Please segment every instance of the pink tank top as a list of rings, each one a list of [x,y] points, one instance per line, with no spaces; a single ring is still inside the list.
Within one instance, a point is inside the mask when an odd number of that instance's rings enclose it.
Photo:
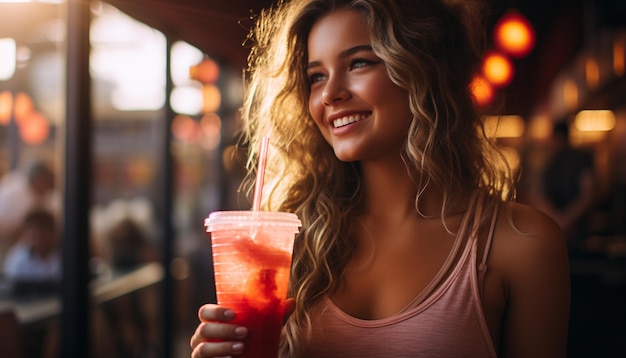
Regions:
[[[482,216],[483,200],[477,200],[476,210],[469,210],[477,216],[469,229],[469,221],[466,217],[457,237],[452,251],[439,273],[425,290],[401,312],[391,317],[377,320],[366,320],[358,319],[345,313],[328,297],[324,298],[313,312],[311,339],[306,344],[299,357],[342,358],[363,357],[496,357],[496,351],[488,330],[481,304],[481,289],[483,276],[486,271],[486,262],[493,235],[497,213],[497,204],[492,216],[491,225],[481,262],[477,269],[477,235],[479,223]],[[462,242],[466,242],[461,255],[457,255]],[[441,281],[446,272],[450,273]],[[454,258],[459,258],[455,265]]]

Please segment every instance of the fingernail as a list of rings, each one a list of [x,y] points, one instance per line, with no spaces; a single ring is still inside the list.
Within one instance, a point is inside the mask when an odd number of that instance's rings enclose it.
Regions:
[[[233,351],[237,352],[242,352],[244,348],[244,344],[240,342],[236,343],[235,342],[232,346]]]
[[[246,327],[237,327],[235,330],[235,334],[239,337],[244,338],[247,334],[248,331]]]
[[[232,320],[235,316],[235,312],[231,310],[226,310],[224,313],[224,317],[229,320]]]

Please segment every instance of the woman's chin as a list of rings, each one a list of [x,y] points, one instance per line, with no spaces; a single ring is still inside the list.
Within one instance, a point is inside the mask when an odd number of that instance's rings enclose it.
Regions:
[[[334,152],[337,159],[343,162],[352,162],[360,160],[360,159],[356,154],[356,153],[338,150],[335,150]]]

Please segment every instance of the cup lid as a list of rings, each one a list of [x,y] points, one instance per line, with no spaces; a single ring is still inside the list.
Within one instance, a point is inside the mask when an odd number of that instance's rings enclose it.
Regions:
[[[224,228],[224,226],[229,227],[258,226],[266,226],[277,227],[294,228],[297,232],[297,228],[301,227],[301,223],[296,214],[285,212],[242,211],[217,211],[211,213],[204,223],[208,231],[214,231],[216,227]]]

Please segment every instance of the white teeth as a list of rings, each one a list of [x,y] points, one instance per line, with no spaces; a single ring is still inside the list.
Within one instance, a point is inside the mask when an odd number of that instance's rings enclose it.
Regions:
[[[344,126],[358,121],[362,119],[361,115],[351,115],[345,117],[339,118],[333,121],[333,126],[336,128]]]

